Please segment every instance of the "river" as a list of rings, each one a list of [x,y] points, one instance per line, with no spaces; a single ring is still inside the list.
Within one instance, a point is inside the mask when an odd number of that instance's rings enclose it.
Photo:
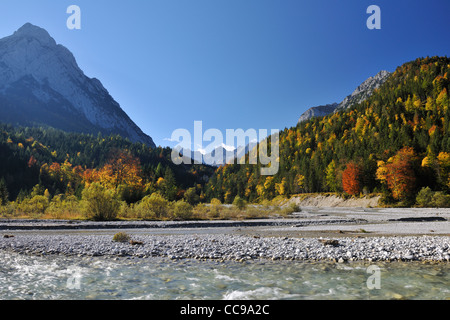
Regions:
[[[161,258],[143,258],[69,257],[61,255],[36,256],[0,251],[0,300],[7,300],[116,300],[173,300],[177,299],[196,300],[285,300],[330,299],[334,300],[405,299],[431,299],[435,300],[448,299],[450,295],[450,263],[426,264],[415,262],[389,262],[383,263],[355,262],[338,263],[301,261],[279,261],[259,260],[247,262],[234,262],[200,261],[192,259],[172,260]]]

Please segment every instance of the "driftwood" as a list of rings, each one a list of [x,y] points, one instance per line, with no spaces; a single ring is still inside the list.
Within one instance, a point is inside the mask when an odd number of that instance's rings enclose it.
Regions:
[[[143,245],[144,243],[140,241],[137,241],[131,240],[128,242],[132,245]]]
[[[324,245],[339,246],[339,242],[338,240],[334,240],[320,239],[319,241]]]

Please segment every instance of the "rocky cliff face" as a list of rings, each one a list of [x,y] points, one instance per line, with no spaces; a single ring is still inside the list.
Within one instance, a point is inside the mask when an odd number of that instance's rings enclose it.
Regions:
[[[46,125],[67,131],[88,133],[119,134],[135,142],[145,143],[151,147],[155,147],[153,140],[140,129],[128,116],[103,86],[100,81],[94,78],[88,78],[78,66],[74,57],[70,51],[62,45],[58,45],[46,30],[27,23],[13,34],[0,40],[0,121],[17,125],[29,126],[36,125]]]
[[[313,107],[309,109],[304,113],[301,116],[298,122],[300,123],[301,122],[306,121],[312,118],[317,117],[325,116],[334,112],[338,106],[337,102],[332,104],[330,104],[322,106]]]
[[[382,71],[373,77],[371,77],[365,81],[359,86],[356,89],[352,94],[348,96],[340,103],[336,103],[330,104],[323,106],[314,107],[309,109],[304,113],[303,113],[298,122],[299,123],[303,122],[315,117],[325,116],[332,113],[347,109],[356,104],[360,103],[364,101],[372,95],[373,91],[381,86],[387,79],[391,74],[390,72],[386,71]]]
[[[360,103],[364,101],[372,95],[373,91],[381,86],[387,79],[391,74],[390,72],[386,71],[381,71],[373,77],[371,77],[365,81],[350,95],[345,98],[337,107],[335,111],[345,110],[356,104]]]

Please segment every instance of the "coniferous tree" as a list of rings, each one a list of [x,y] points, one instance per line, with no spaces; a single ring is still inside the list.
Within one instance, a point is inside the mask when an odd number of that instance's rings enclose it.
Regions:
[[[9,194],[7,187],[6,182],[4,178],[3,178],[1,179],[0,180],[0,205],[4,205],[8,202]]]

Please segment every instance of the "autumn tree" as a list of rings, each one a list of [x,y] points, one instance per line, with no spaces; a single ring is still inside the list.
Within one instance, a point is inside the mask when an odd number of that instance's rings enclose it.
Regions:
[[[82,195],[84,206],[85,213],[87,218],[97,221],[104,221],[117,219],[116,218],[120,208],[120,203],[117,199],[113,191],[107,189],[98,183],[93,183],[87,188],[83,190]]]
[[[326,183],[330,191],[335,192],[339,191],[338,190],[338,184],[336,168],[336,164],[334,160],[333,159],[327,167],[325,172],[326,174]]]
[[[82,182],[83,171],[81,166],[72,167],[74,166],[66,159],[64,163],[60,164],[56,162],[53,163],[49,166],[46,164],[41,167],[41,179],[47,179],[52,183],[54,188],[53,192],[59,191],[59,193],[74,194],[75,190],[79,187]]]
[[[139,159],[133,156],[128,151],[119,151],[114,153],[108,162],[100,171],[99,177],[102,184],[111,189],[115,189],[121,185],[126,185],[135,188],[142,187],[142,176],[141,167]]]
[[[346,167],[342,174],[342,183],[344,191],[345,192],[350,195],[356,195],[360,193],[362,188],[360,180],[361,180],[361,167],[353,162],[349,162]]]
[[[302,174],[298,174],[295,176],[294,185],[295,187],[293,188],[297,191],[298,190],[302,190],[304,187],[305,176],[301,175]]]
[[[28,164],[29,169],[30,168],[36,165],[37,161],[33,155],[32,155],[29,160],[27,166]]]
[[[281,195],[285,195],[287,194],[288,186],[287,179],[285,178],[284,177],[280,183],[275,183],[275,188],[278,194]]]
[[[450,153],[446,152],[440,152],[437,158],[439,165],[439,170],[440,178],[442,182],[446,187],[450,189]]]
[[[436,99],[436,101],[438,108],[439,108],[445,112],[448,110],[450,103],[446,87],[440,93]]]
[[[386,163],[382,161],[378,162],[377,179],[386,184],[391,191],[394,199],[399,200],[404,200],[409,196],[411,196],[415,187],[416,178],[414,168],[414,161],[417,160],[413,148],[409,147],[405,147],[399,150],[395,156],[390,158]]]
[[[151,220],[155,219],[157,220],[166,219],[169,215],[169,208],[170,204],[168,200],[166,200],[163,196],[158,193],[153,193],[153,194],[145,197],[140,201],[136,204],[134,208],[137,213],[137,217],[147,220]]]
[[[187,202],[186,202],[182,200],[175,202],[173,206],[173,210],[172,215],[174,219],[181,220],[187,220],[191,218],[193,214],[193,206]]]
[[[131,155],[129,152],[120,150],[115,152],[104,166],[99,169],[87,169],[80,173],[87,187],[88,187],[93,183],[98,183],[102,186],[117,193],[121,199],[127,201],[128,203],[137,201],[141,199],[144,190],[144,186],[140,161],[139,159]],[[76,172],[77,167],[72,171]]]

